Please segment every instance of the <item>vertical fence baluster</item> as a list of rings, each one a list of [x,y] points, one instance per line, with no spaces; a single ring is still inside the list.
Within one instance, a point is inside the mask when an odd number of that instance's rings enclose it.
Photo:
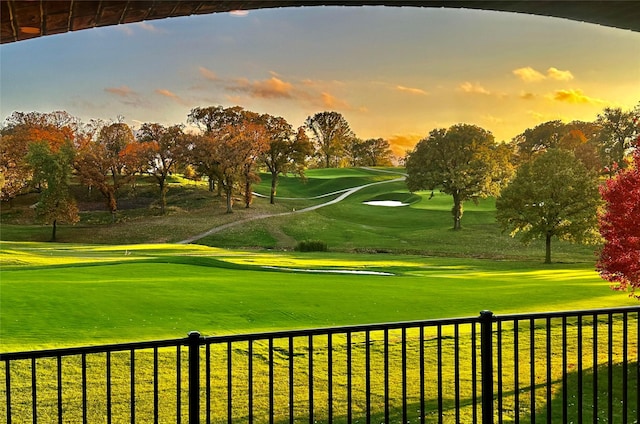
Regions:
[[[390,413],[389,396],[389,331],[386,327],[384,330],[384,408],[385,422],[389,422]]]
[[[420,373],[420,423],[425,424],[426,417],[425,404],[425,353],[424,342],[425,344],[424,335],[424,327],[425,326],[421,325],[419,331],[419,357],[420,365],[419,363]]]
[[[530,401],[531,407],[530,405],[531,424],[535,424],[536,420],[536,398],[535,400],[536,392],[535,369],[535,319],[531,317],[530,322],[530,393],[531,397]]]
[[[496,356],[497,364],[497,379],[498,417],[498,423],[501,424],[503,423],[503,377],[502,372],[503,368],[502,347],[502,321],[497,321],[497,339],[496,343],[497,357]]]
[[[63,424],[63,414],[62,383],[62,358],[59,354],[57,357],[57,401],[58,423]]]
[[[247,372],[248,376],[248,420],[249,424],[253,423],[253,390],[253,340],[248,340],[248,368]]]
[[[406,345],[407,341],[406,328],[403,327],[401,331],[402,346],[401,349],[401,372],[402,400],[402,411],[403,423],[408,423],[407,410],[407,352]]]
[[[562,405],[562,409],[563,423],[567,423],[568,421],[568,360],[567,321],[567,317],[563,315],[562,320],[562,398],[563,400]]]
[[[6,408],[6,420],[7,424],[12,424],[11,399],[11,380],[10,365],[10,361],[8,358],[5,362],[5,386],[6,392],[5,390]]]
[[[598,410],[598,348],[598,315],[594,313],[592,326],[593,332],[593,359],[592,363],[593,369],[593,424],[597,424],[598,420],[599,411]]]
[[[482,424],[493,424],[493,339],[492,334],[494,314],[491,311],[483,310],[480,315],[481,325],[481,374],[482,378],[481,382],[482,404]]]
[[[622,371],[622,422],[626,423],[628,419],[628,410],[627,412],[628,404],[628,353],[628,316],[627,312],[623,312],[623,335],[622,333],[623,341],[622,340],[623,348]],[[636,392],[638,389],[636,386]]]
[[[514,360],[514,423],[519,424],[520,415],[519,394],[520,390],[519,383],[519,320],[515,319],[513,324],[514,344],[514,351],[513,349]]]
[[[438,398],[437,402],[438,418],[438,423],[441,424],[443,423],[443,374],[442,369],[443,365],[442,360],[442,325],[438,323],[437,330],[437,376]]]
[[[313,336],[309,334],[308,339],[308,356],[309,354],[308,363],[308,375],[309,379],[308,384],[309,406],[309,423],[314,424],[314,401],[313,365]]]
[[[154,346],[153,355],[153,385],[154,407],[154,423],[158,424],[159,420],[159,367],[158,348]]]
[[[131,423],[136,423],[135,414],[135,383],[135,350],[131,348],[130,353],[130,415]]]
[[[200,424],[200,340],[201,336],[199,332],[193,331],[188,334],[189,382],[189,424]]]
[[[295,414],[294,405],[294,352],[294,341],[292,336],[289,336],[289,359],[289,419],[289,423],[292,424],[294,423]]]
[[[611,423],[613,422],[613,316],[610,312],[608,315],[608,362],[607,360],[608,368],[608,422]]]
[[[181,410],[182,407],[181,402],[181,397],[182,389],[181,378],[182,374],[181,369],[181,346],[179,343],[176,347],[176,423],[181,424],[182,417]]]
[[[37,388],[36,365],[36,359],[32,357],[31,364],[31,374],[32,396],[32,420],[33,424],[37,424]]]
[[[454,324],[454,389],[455,411],[456,422],[460,422],[460,365],[459,342],[459,324]]]
[[[269,423],[272,424],[274,423],[274,341],[272,337],[270,337],[268,342],[269,356],[269,361],[268,365],[269,369],[268,371],[269,387]]]
[[[329,422],[333,422],[333,340],[332,335],[330,332],[327,336],[327,398],[328,416]]]
[[[478,381],[477,377],[478,373],[477,358],[477,322],[473,322],[471,329],[471,357],[472,365],[471,363],[472,373],[472,404],[473,402],[472,420],[474,424],[478,423]]]
[[[233,420],[233,389],[232,366],[232,343],[230,340],[227,344],[227,420],[228,424],[231,424]]]
[[[85,424],[88,422],[87,395],[87,368],[86,355],[84,352],[81,356],[82,381],[82,406],[83,424]]]
[[[577,411],[578,413],[577,418],[578,424],[583,424],[583,326],[582,315],[579,314],[577,324],[577,385]]]
[[[546,388],[547,410],[547,422],[550,423],[552,422],[552,403],[553,399],[552,394],[552,385],[553,383],[551,370],[552,366],[552,359],[551,318],[547,316],[546,323]]]
[[[206,423],[209,424],[211,423],[211,344],[207,344],[205,347],[205,404],[205,409]]]
[[[371,364],[370,351],[370,347],[371,339],[370,330],[366,330],[365,341],[365,387],[366,397],[365,401],[366,405],[366,424],[371,424],[371,372],[370,368]]]
[[[352,335],[350,331],[347,334],[347,396],[347,423],[351,424],[352,420],[352,345]]]

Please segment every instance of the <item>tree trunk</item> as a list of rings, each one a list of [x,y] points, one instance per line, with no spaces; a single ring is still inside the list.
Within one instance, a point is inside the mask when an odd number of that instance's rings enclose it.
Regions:
[[[215,182],[213,178],[209,177],[208,180],[208,188],[209,192],[214,192],[215,188]]]
[[[251,204],[252,200],[252,186],[248,175],[244,178],[246,178],[245,183],[245,208],[249,208]]]
[[[225,188],[226,198],[226,207],[227,205],[226,213],[231,214],[229,213],[233,213],[232,204],[232,190],[230,187],[226,187],[228,188]]]
[[[463,212],[463,204],[458,193],[453,194],[454,205],[452,211],[454,222],[453,230],[461,230],[461,219]]]
[[[272,172],[271,190],[270,193],[270,204],[275,204],[275,199],[276,191],[278,180],[278,173],[274,172]]]
[[[160,196],[161,196],[160,200],[161,214],[163,215],[165,214],[166,200],[166,186],[164,181],[159,181],[160,191]]]
[[[326,166],[324,167],[329,168],[330,168],[330,155],[327,153],[325,156],[325,162]]]
[[[546,239],[545,260],[544,264],[551,264],[551,241],[552,233],[548,231],[546,234]]]
[[[56,241],[57,222],[58,221],[54,219],[52,225],[52,236],[51,241],[54,242]]]

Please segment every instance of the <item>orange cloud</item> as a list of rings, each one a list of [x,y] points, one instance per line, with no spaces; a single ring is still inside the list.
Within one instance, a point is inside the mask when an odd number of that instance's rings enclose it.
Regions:
[[[552,97],[553,100],[570,103],[579,104],[602,104],[607,103],[603,100],[594,98],[587,96],[579,89],[570,89],[568,90],[559,90],[554,93]]]
[[[155,91],[156,93],[169,98],[175,101],[180,104],[186,104],[186,101],[174,93],[169,90],[165,89],[156,89]]]
[[[421,89],[417,88],[406,87],[401,85],[397,85],[395,88],[399,91],[404,92],[411,94],[418,95],[427,95],[429,94],[425,91]]]
[[[479,84],[477,83],[472,83],[467,81],[459,85],[458,90],[463,92],[466,93],[476,94],[491,95],[490,91],[489,91]]]
[[[216,74],[212,71],[204,67],[199,67],[199,71],[202,76],[206,79],[212,81],[218,81],[219,79]]]
[[[110,94],[112,94],[118,97],[121,102],[128,105],[141,106],[146,105],[146,103],[140,95],[140,94],[133,90],[129,86],[123,85],[119,87],[108,87],[103,90]]]
[[[351,109],[348,103],[344,101],[339,99],[327,92],[323,92],[321,95],[321,102],[323,107],[331,109]]]
[[[108,87],[103,90],[107,92],[122,97],[126,97],[130,96],[137,95],[137,93],[127,86],[123,85],[124,86],[116,87]]]
[[[244,92],[248,94],[252,97],[271,99],[274,98],[290,98],[292,94],[293,85],[273,76],[272,78],[265,80],[250,81],[245,78],[236,79],[232,85],[228,85],[227,89],[234,91]]]
[[[512,71],[513,74],[517,76],[522,80],[526,82],[535,82],[543,80],[546,78],[543,74],[536,70],[531,67],[522,67],[524,68],[519,68]]]

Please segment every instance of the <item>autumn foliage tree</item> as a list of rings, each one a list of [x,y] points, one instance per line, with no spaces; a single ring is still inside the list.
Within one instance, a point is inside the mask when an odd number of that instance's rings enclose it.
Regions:
[[[161,213],[164,214],[166,207],[166,195],[168,190],[167,181],[170,174],[174,169],[179,160],[185,155],[187,140],[185,136],[181,125],[175,125],[167,127],[157,123],[144,123],[138,131],[138,140],[141,144],[135,152],[135,156],[144,163],[145,169],[143,171],[153,176],[158,184],[160,193],[160,201]]]
[[[322,159],[326,168],[339,165],[339,160],[343,153],[348,143],[354,138],[354,134],[350,128],[349,124],[342,114],[334,111],[317,112],[314,116],[309,116],[305,122],[306,127],[311,133],[318,152]]]
[[[603,278],[617,284],[614,288],[618,290],[627,290],[636,297],[640,298],[636,291],[640,288],[640,150],[636,149],[633,155],[633,161],[630,167],[617,174],[614,178],[607,180],[606,184],[601,189],[602,196],[606,204],[604,213],[599,217],[600,233],[605,241],[597,264],[597,268]]]
[[[88,140],[78,148],[78,154],[76,158],[75,167],[79,176],[84,183],[97,189],[104,197],[114,222],[117,209],[117,194],[119,189],[131,179],[134,170],[126,167],[130,160],[127,156],[129,151],[127,147],[134,142],[133,132],[126,123],[114,123],[101,129],[98,136],[95,140]]]
[[[279,175],[289,173],[293,173],[305,179],[304,171],[308,157],[313,154],[313,147],[302,126],[295,132],[290,124],[283,118],[264,114],[262,118],[266,129],[266,134],[268,138],[268,147],[262,155],[262,161],[267,168],[271,175],[270,203],[274,205]]]

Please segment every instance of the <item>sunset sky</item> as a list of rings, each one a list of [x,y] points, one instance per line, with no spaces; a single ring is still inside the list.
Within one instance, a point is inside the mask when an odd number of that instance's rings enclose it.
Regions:
[[[447,127],[456,123],[476,124],[492,132],[498,141],[508,140],[528,128],[549,120],[592,120],[607,106],[630,109],[640,101],[640,33],[560,19],[499,12],[440,9],[372,7],[312,7],[265,10],[176,18],[88,30],[34,39],[0,46],[1,74],[0,112],[2,119],[15,112],[64,110],[87,121],[92,118],[115,119],[121,114],[134,127],[143,122],[184,123],[191,107],[217,105],[238,105],[257,112],[283,116],[295,127],[302,125],[307,116],[326,110],[341,112],[359,138],[381,137],[390,140],[399,156],[435,128]]]

